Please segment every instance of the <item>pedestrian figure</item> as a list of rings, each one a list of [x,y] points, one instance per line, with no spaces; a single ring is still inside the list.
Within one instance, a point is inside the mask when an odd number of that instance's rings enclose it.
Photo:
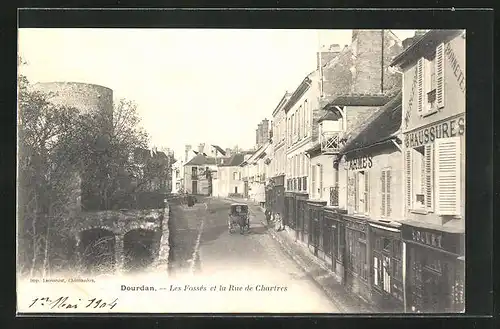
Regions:
[[[275,227],[277,231],[280,231],[284,229],[282,225],[282,220],[281,215],[282,214],[278,213],[276,215],[276,222]]]
[[[268,227],[270,225],[271,215],[271,210],[270,212],[267,208],[265,211],[265,215],[267,224]]]

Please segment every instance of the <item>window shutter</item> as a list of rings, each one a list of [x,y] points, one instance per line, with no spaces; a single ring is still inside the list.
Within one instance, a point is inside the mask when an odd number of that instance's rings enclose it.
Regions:
[[[322,197],[323,193],[323,166],[324,165],[320,164],[319,169],[319,192],[320,198]]]
[[[425,200],[427,209],[432,211],[433,207],[433,160],[434,162],[433,149],[432,144],[425,146]]]
[[[386,214],[386,172],[384,169],[381,173],[381,189],[382,195],[381,212],[382,216],[385,216]]]
[[[365,213],[368,213],[370,208],[369,209],[370,202],[369,185],[370,187],[369,173],[368,171],[364,171],[364,191],[365,197],[364,195],[365,201]]]
[[[417,67],[417,80],[418,86],[417,90],[418,96],[417,94],[418,106],[418,112],[422,112],[423,108],[423,72],[424,60],[425,59],[421,58],[418,60]]]
[[[436,168],[436,213],[439,215],[460,215],[460,165],[460,137],[453,137],[451,138],[447,138],[437,139],[435,144]]]
[[[390,170],[387,170],[386,175],[386,184],[387,182],[386,189],[386,216],[390,217],[391,213],[391,172]]]
[[[444,43],[440,43],[437,47],[436,52],[436,58],[435,62],[436,68],[435,70],[436,74],[436,100],[438,108],[444,108]]]
[[[359,185],[358,181],[359,177],[358,178],[359,172],[354,171],[354,186],[355,204],[355,210],[358,211],[359,209],[359,193],[358,188],[359,190],[358,183]]]
[[[411,155],[412,149],[408,149],[406,152],[406,160],[405,162],[406,166],[405,170],[406,182],[406,201],[408,210],[411,209],[412,205],[412,159]]]
[[[316,194],[316,166],[314,165],[312,165],[311,170],[311,195],[314,199],[314,197]]]

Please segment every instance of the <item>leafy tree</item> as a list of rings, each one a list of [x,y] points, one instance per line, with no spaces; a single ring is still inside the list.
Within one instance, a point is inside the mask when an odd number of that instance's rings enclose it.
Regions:
[[[54,105],[47,100],[49,96],[32,89],[26,77],[19,75],[18,80],[18,216],[19,243],[18,247],[20,251],[19,258],[20,269],[34,273],[36,267],[41,265],[43,273],[49,268],[49,251],[51,238],[58,235],[64,234],[71,225],[72,214],[78,201],[75,192],[78,188],[78,178],[74,175],[78,168],[78,163],[71,152],[65,152],[72,147],[68,132],[75,127],[76,109],[68,107]],[[20,60],[20,65],[26,63]],[[59,242],[65,243],[64,239]]]
[[[133,195],[150,181],[157,169],[158,164],[153,162],[146,165],[146,175],[135,175],[139,166],[135,158],[131,156],[137,148],[147,149],[148,136],[141,126],[136,104],[126,100],[119,101],[114,107],[112,116],[97,109],[92,112],[83,113],[76,108],[53,104],[50,100],[52,95],[40,92],[31,87],[27,78],[21,74],[18,78],[18,262],[20,271],[34,276],[38,270],[44,276],[51,270],[63,269],[73,262],[74,238],[70,235],[79,211],[84,210],[114,209],[124,205],[129,205]],[[19,66],[26,65],[23,60],[19,58]],[[130,184],[135,178],[136,184]]]

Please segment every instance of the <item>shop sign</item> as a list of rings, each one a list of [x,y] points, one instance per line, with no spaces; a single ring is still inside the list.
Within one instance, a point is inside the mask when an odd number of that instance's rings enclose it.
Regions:
[[[373,156],[366,156],[364,157],[354,158],[348,161],[348,164],[349,170],[361,170],[371,168],[373,164],[372,157]]]
[[[412,148],[421,146],[430,143],[434,142],[435,139],[452,137],[464,135],[465,131],[465,116],[460,116],[462,117],[456,118],[414,131],[406,134],[405,137],[405,146],[408,148]]]
[[[436,233],[425,231],[420,230],[413,228],[412,231],[412,237],[411,237],[414,242],[416,242],[434,247],[442,249],[442,234],[440,233]]]
[[[452,70],[453,73],[459,85],[460,90],[465,93],[465,74],[459,63],[452,47],[450,43],[447,43],[445,47],[445,51],[444,51],[447,58],[450,63]]]

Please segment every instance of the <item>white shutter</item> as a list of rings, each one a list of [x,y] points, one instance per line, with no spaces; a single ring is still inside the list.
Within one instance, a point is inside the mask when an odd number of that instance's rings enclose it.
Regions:
[[[384,169],[381,173],[381,189],[382,195],[381,214],[382,216],[386,216],[386,172]]]
[[[430,144],[425,146],[425,203],[427,210],[433,211],[433,188],[434,190],[433,181],[433,177],[434,169],[433,167],[434,157],[432,144]]]
[[[409,211],[412,207],[412,159],[411,155],[412,149],[408,149],[406,152],[405,166],[406,186],[406,198],[407,208]]]
[[[323,195],[323,166],[324,165],[320,164],[319,169],[319,193],[320,199]]]
[[[435,143],[436,171],[436,213],[439,215],[460,215],[460,168],[460,137],[453,137],[449,138],[436,139]]]
[[[386,175],[386,216],[389,217],[391,213],[391,171],[389,170],[387,170]]]
[[[359,172],[355,171],[354,172],[354,188],[355,204],[355,208],[356,212],[359,211],[359,182],[358,184],[359,176],[358,178]]]
[[[436,67],[435,69],[436,75],[435,73],[436,83],[436,100],[438,108],[443,108],[444,106],[444,68],[445,67],[444,62],[444,43],[440,43],[437,47],[436,52],[436,58],[435,63]]]
[[[423,87],[424,89],[423,80],[424,59],[420,58],[418,61],[417,66],[417,85],[418,83],[417,92],[418,110],[419,114],[423,109],[423,99],[424,101],[423,94]]]
[[[365,213],[368,213],[370,208],[369,209],[370,202],[369,185],[370,187],[369,173],[368,171],[364,171],[364,195],[365,203],[364,201],[365,206],[365,210],[364,208]]]
[[[311,191],[311,196],[313,199],[316,194],[316,166],[314,163],[311,168],[311,188],[310,193]]]

